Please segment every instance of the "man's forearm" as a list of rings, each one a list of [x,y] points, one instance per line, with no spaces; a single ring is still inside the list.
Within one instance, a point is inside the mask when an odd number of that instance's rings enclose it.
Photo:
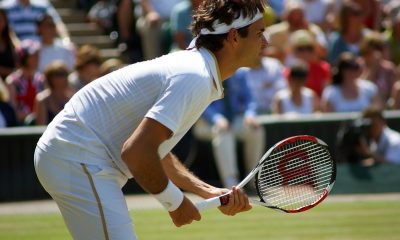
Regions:
[[[129,169],[134,177],[136,182],[140,185],[143,189],[152,194],[156,194],[164,190],[167,185],[168,181],[167,177],[163,170],[159,157],[156,151],[152,150],[146,150],[146,146],[140,146],[132,149],[138,149],[138,151],[135,151],[130,154],[123,155],[124,160],[127,164]]]
[[[209,190],[214,187],[208,184],[201,180],[188,170],[172,153],[169,153],[161,162],[165,172],[170,179],[179,187],[184,190],[194,193],[204,198],[208,198],[212,196]]]

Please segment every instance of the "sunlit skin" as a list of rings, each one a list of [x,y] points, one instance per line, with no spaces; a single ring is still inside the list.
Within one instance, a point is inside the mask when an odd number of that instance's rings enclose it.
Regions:
[[[260,65],[260,59],[264,54],[264,50],[267,46],[268,43],[264,35],[265,27],[264,21],[260,19],[249,26],[248,31],[247,37],[241,37],[235,28],[229,32],[227,40],[228,44],[227,45],[232,47],[233,50],[231,52],[232,57],[229,58],[225,57],[226,58],[219,57],[220,53],[226,54],[223,49],[215,54],[217,58],[218,63],[221,69],[226,69],[221,67],[225,64],[227,60],[231,61],[231,67],[229,67],[234,69],[231,73],[226,73],[223,71],[221,71],[221,75],[224,80],[231,76],[239,67],[247,67],[254,68]],[[225,118],[221,118],[216,122],[215,127],[221,131],[229,130],[229,123]],[[244,119],[244,124],[253,127],[258,127],[259,125],[252,116]]]
[[[264,48],[268,45],[267,41],[263,34],[265,29],[264,21],[260,19],[249,26],[249,32],[247,37],[241,37],[236,29],[231,29],[229,32],[224,44],[224,47],[216,52],[214,52],[220,71],[223,81],[233,75],[238,68],[243,67],[256,67],[259,62],[259,58],[263,53]]]

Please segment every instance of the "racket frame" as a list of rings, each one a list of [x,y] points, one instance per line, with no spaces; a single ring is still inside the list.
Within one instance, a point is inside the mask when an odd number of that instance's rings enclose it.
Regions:
[[[313,136],[307,135],[299,135],[297,136],[289,137],[277,143],[268,150],[262,157],[254,168],[236,187],[241,189],[254,177],[255,177],[255,184],[259,200],[249,198],[250,203],[262,206],[281,211],[287,213],[296,213],[305,211],[310,209],[314,207],[323,201],[327,197],[335,182],[336,178],[336,163],[332,158],[332,165],[333,163],[331,178],[329,184],[323,192],[318,200],[311,204],[301,208],[292,210],[287,210],[271,205],[267,203],[260,197],[261,195],[259,191],[257,182],[258,178],[255,176],[258,174],[264,163],[271,153],[273,151],[289,143],[294,142],[300,139],[305,140],[311,141],[320,145],[326,148],[329,146],[325,142]],[[221,206],[228,204],[229,200],[229,192],[220,196],[215,197],[207,199],[201,202],[195,203],[195,205],[199,211],[203,211]]]

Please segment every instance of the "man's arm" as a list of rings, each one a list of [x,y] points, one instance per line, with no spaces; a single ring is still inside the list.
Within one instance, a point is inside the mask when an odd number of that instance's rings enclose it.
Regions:
[[[195,194],[204,198],[210,198],[227,192],[222,189],[216,188],[208,184],[201,180],[188,170],[172,153],[169,153],[161,162],[165,172],[170,179],[179,187],[184,190]]]
[[[162,193],[166,190],[168,183],[168,179],[162,167],[158,153],[158,149],[161,144],[171,136],[171,131],[159,122],[149,118],[144,118],[138,127],[123,145],[121,156],[138,183],[143,189],[152,194],[158,194]],[[184,196],[183,200],[177,209],[173,210],[169,213],[175,225],[179,227],[185,224],[189,224],[194,220],[200,220],[200,214],[193,204]]]
[[[163,168],[170,179],[178,186],[184,190],[194,193],[204,198],[210,198],[218,196],[228,192],[230,190],[226,189],[217,188],[206,183],[198,178],[192,173],[170,152],[162,161]],[[230,193],[230,196],[228,205],[219,208],[220,211],[226,215],[232,216],[238,213],[250,210],[252,208],[250,204],[246,195],[238,188],[234,187]]]

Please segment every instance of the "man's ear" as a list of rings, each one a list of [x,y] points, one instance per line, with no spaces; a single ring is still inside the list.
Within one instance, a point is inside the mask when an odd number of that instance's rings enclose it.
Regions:
[[[238,29],[230,29],[227,36],[227,41],[228,43],[234,45],[232,46],[236,46],[238,44],[239,38],[239,34],[237,30]]]

